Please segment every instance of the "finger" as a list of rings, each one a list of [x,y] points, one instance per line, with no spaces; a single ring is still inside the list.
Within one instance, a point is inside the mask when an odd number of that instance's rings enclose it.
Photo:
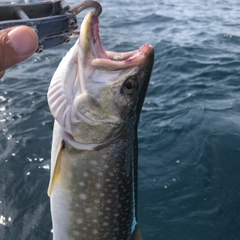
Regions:
[[[6,29],[0,31],[0,72],[1,72],[14,65],[26,59],[32,55],[36,50],[38,46],[38,39],[37,35],[34,30],[29,27],[25,26],[20,26],[18,27]]]

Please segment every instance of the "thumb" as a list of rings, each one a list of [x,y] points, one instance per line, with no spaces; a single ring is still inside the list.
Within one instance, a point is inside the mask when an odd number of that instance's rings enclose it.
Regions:
[[[0,75],[3,74],[6,69],[26,59],[32,55],[36,50],[38,46],[38,39],[37,35],[34,30],[29,27],[25,26],[21,26],[17,27],[6,29],[0,31]]]

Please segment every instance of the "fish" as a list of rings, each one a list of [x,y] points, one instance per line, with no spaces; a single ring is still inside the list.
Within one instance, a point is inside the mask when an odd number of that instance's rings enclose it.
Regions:
[[[50,204],[53,229],[53,240],[143,240],[137,221],[138,138],[137,133],[139,118],[149,83],[154,61],[154,49],[150,44],[145,44],[137,50],[123,53],[104,50],[99,34],[99,18],[91,10],[85,17],[81,25],[79,38],[60,63],[52,78],[47,94],[48,102],[51,113],[55,119],[54,123],[51,156],[51,173],[48,194],[50,198]]]

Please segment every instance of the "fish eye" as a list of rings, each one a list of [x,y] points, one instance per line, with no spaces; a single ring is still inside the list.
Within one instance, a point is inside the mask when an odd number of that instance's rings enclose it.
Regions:
[[[135,77],[132,76],[128,78],[125,82],[123,86],[124,93],[125,91],[128,94],[132,94],[137,91],[138,87],[138,85]]]

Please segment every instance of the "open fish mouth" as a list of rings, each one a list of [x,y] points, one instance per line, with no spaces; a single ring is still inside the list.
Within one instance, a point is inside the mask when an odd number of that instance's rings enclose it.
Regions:
[[[82,53],[82,61],[87,65],[100,69],[105,69],[111,71],[119,70],[141,65],[149,55],[153,53],[153,48],[150,44],[145,44],[137,50],[121,53],[123,52],[116,52],[106,51],[103,46],[100,39],[99,32],[98,24],[99,22],[98,17],[94,15],[94,12],[89,12],[82,22],[80,33],[79,43],[79,48]]]
[[[126,124],[129,119],[134,118],[138,120],[147,89],[150,78],[154,60],[154,50],[151,45],[145,44],[137,50],[123,53],[117,52],[106,51],[103,46],[100,39],[98,26],[99,22],[98,17],[93,12],[89,12],[84,19],[81,26],[79,39],[62,60],[52,79],[48,93],[48,102],[52,114],[65,133],[65,140],[68,138],[72,145],[75,142],[74,148],[82,148],[83,143],[90,144],[101,143],[114,138],[111,136],[117,136],[122,130],[122,126]],[[77,147],[76,143],[82,145]]]

